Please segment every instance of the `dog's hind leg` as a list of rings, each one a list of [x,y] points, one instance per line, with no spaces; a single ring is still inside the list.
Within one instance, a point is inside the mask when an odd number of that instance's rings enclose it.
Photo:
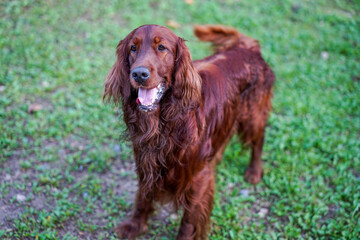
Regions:
[[[259,133],[257,138],[252,141],[250,145],[251,147],[251,159],[248,167],[245,174],[245,180],[252,184],[256,184],[256,183],[260,182],[263,174],[262,162],[261,157],[264,140],[265,129],[262,129]]]

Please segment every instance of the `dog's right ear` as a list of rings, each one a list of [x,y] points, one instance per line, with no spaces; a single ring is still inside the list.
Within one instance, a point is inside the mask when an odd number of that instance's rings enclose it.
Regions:
[[[120,41],[117,47],[116,53],[117,55],[117,59],[107,76],[104,86],[103,100],[109,101],[112,99],[115,103],[119,103],[121,99],[127,99],[130,95],[130,84],[129,79],[130,69],[129,62],[128,57],[129,59],[129,53],[128,46],[129,42],[132,37],[134,30],[124,39]]]

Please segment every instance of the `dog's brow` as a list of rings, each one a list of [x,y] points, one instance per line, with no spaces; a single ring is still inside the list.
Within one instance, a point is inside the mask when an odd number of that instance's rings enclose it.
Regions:
[[[161,42],[162,38],[161,38],[157,36],[155,37],[154,38],[154,42],[157,43]]]
[[[136,36],[133,40],[134,45],[135,44],[138,44],[140,41]]]

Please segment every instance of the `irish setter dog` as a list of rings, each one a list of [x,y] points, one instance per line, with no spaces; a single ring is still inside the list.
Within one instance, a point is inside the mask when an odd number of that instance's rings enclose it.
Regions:
[[[138,177],[138,189],[132,217],[118,226],[115,231],[119,237],[133,239],[147,230],[147,219],[154,210],[154,202],[172,202],[176,209],[180,208],[184,211],[177,239],[206,239],[210,217],[214,201],[215,167],[221,159],[226,146],[233,135],[237,133],[242,141],[252,149],[251,160],[244,177],[247,181],[253,184],[260,182],[263,173],[261,159],[265,127],[271,106],[272,88],[275,78],[274,73],[262,58],[258,41],[244,35],[232,28],[219,25],[207,25],[195,27],[194,33],[200,40],[212,42],[215,54],[204,59],[192,61],[189,50],[183,39],[179,37],[166,27],[155,25],[144,25],[134,30],[119,43],[116,51],[117,59],[107,77],[105,84],[104,98],[121,104],[129,138],[133,144],[134,155]]]

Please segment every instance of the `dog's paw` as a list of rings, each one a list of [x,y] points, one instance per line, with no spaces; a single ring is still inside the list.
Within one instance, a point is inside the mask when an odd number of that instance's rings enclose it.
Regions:
[[[263,174],[263,171],[261,169],[253,168],[249,167],[246,171],[245,176],[245,180],[250,183],[252,184],[256,184],[260,182]]]
[[[128,220],[126,221],[125,221],[116,227],[115,232],[120,239],[134,239],[142,233],[146,231],[147,231],[147,225],[144,225],[137,221],[133,220]]]

